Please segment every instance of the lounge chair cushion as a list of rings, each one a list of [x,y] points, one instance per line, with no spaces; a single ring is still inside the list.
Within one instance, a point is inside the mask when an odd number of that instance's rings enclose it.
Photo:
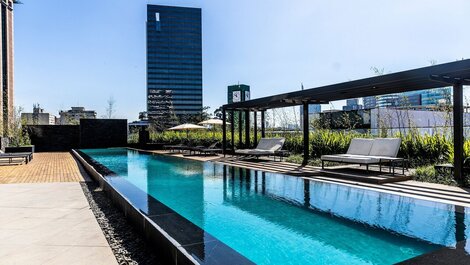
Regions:
[[[369,155],[371,149],[373,145],[374,141],[373,139],[355,138],[351,140],[351,142],[347,152],[347,154],[356,155]]]
[[[261,138],[256,148],[254,149],[259,150],[265,150],[276,151],[281,149],[282,148],[285,141],[285,138]]]
[[[374,164],[379,163],[380,159],[376,157],[364,156],[355,155],[351,155],[349,156],[345,156],[343,157],[341,162],[349,163],[366,164]]]
[[[338,155],[323,155],[320,159],[326,161],[341,162],[348,163],[367,164],[372,164],[377,163],[380,161],[380,157],[363,156],[359,155],[340,154]]]
[[[372,147],[369,153],[370,156],[395,157],[396,157],[400,148],[401,140],[400,138],[375,138]]]
[[[321,158],[321,160],[337,162],[342,162],[342,160],[344,156],[345,155],[322,155]]]

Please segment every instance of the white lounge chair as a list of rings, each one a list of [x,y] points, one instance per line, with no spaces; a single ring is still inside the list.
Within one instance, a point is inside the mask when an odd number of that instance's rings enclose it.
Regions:
[[[262,138],[255,149],[240,149],[235,151],[235,155],[236,154],[247,156],[256,156],[254,157],[264,156],[275,155],[277,151],[281,150],[285,142],[285,138]]]
[[[356,138],[352,139],[351,143],[346,154],[325,155],[321,156],[322,164],[322,170],[324,167],[324,161],[327,161],[343,163],[366,165],[367,172],[370,164],[379,164],[381,170],[382,162],[391,162],[394,168],[394,163],[398,161],[404,163],[404,159],[400,158],[397,158],[397,156],[401,142],[401,138],[384,138],[368,139]],[[403,171],[404,169],[404,164],[403,164]]]

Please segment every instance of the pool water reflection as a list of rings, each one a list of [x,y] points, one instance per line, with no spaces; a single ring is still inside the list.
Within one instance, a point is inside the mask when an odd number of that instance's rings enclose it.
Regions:
[[[455,247],[457,241],[465,239],[469,233],[464,229],[470,225],[466,214],[457,213],[455,206],[347,186],[310,180],[286,175],[236,168],[210,162],[201,162],[171,157],[147,154],[125,149],[96,149],[82,151],[117,174],[107,177],[109,183],[119,190],[137,207],[150,216],[161,214],[161,208],[149,203],[147,196],[154,198],[208,233],[201,235],[201,242],[209,242],[207,238],[213,236],[254,262],[261,264],[393,264],[438,249],[444,246]],[[130,185],[143,192],[131,192]]]

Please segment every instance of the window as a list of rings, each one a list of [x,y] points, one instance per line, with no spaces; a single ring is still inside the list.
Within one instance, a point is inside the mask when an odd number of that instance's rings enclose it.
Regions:
[[[156,31],[161,31],[160,22],[160,13],[158,12],[155,13],[156,25]]]

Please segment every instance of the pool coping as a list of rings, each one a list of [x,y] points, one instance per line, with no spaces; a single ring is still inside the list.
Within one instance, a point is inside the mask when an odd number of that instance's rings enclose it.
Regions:
[[[203,265],[216,264],[255,264],[241,254],[194,224],[165,205],[153,197],[149,196],[132,184],[128,182],[128,188],[134,189],[134,191],[147,196],[149,203],[156,207],[160,213],[150,215],[131,203],[127,197],[111,185],[107,179],[103,176],[101,167],[107,168],[95,161],[81,157],[87,155],[78,150],[72,149],[71,151],[74,156],[83,166],[92,179],[96,181],[113,203],[117,207],[123,212],[126,217],[138,232],[143,235],[147,242],[152,243],[151,248],[155,250],[162,259],[170,264],[199,264]],[[192,238],[183,232],[191,232],[203,237],[202,241]],[[206,244],[211,248],[207,258],[201,256],[201,251],[205,252]],[[188,241],[182,244],[175,238],[179,234],[180,241]]]

